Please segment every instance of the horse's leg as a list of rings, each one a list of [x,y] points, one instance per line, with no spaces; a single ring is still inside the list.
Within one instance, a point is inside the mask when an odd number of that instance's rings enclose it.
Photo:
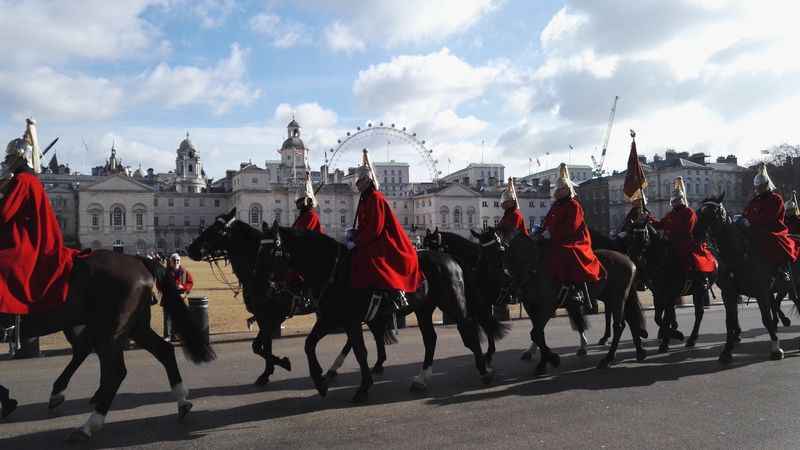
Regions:
[[[566,308],[572,324],[578,333],[579,341],[579,348],[576,354],[579,357],[585,357],[587,354],[588,341],[585,334],[587,323],[582,312],[582,307],[574,303],[567,303]]]
[[[356,322],[348,327],[347,334],[352,346],[354,355],[360,367],[361,373],[361,383],[356,393],[351,401],[354,403],[362,403],[366,401],[368,397],[369,388],[374,384],[367,357],[367,351],[363,337],[363,333],[360,322]]]
[[[325,378],[327,382],[333,381],[338,375],[338,370],[343,364],[347,356],[352,349],[352,345],[349,336],[342,349],[335,359],[330,367],[325,374]]]
[[[611,308],[608,309],[613,309],[613,333],[612,342],[606,355],[599,363],[597,367],[600,369],[608,368],[615,360],[616,353],[621,336],[624,330],[625,324],[623,317],[624,304],[615,305],[610,301],[605,304]],[[620,300],[624,301],[624,298]]]
[[[77,327],[74,329],[66,329],[64,333],[72,347],[72,356],[70,361],[61,374],[56,380],[53,385],[50,398],[48,403],[48,407],[51,411],[64,403],[65,397],[64,393],[71,378],[83,362],[91,353],[91,346],[84,327]]]
[[[606,345],[607,341],[611,336],[611,329],[612,313],[610,309],[604,304],[604,312],[605,324],[604,333],[598,342],[598,345]]]
[[[100,363],[101,374],[100,387],[96,395],[96,401],[94,405],[94,410],[84,425],[73,431],[67,439],[72,442],[88,440],[104,426],[106,416],[119,387],[127,374],[127,370],[125,366],[121,342],[126,342],[125,338],[118,338],[115,342],[109,337],[107,342],[95,346]]]
[[[688,347],[694,347],[697,339],[698,339],[700,326],[703,318],[705,306],[708,301],[708,291],[705,287],[705,283],[701,279],[697,279],[695,282],[696,287],[692,297],[694,306],[695,319],[692,331],[690,336],[687,340],[685,346]]]
[[[167,374],[168,379],[172,394],[177,404],[178,420],[182,421],[192,408],[193,404],[187,400],[189,391],[185,386],[182,380],[176,359],[174,346],[160,338],[149,326],[139,326],[132,332],[131,338],[145,350],[154,356],[163,366]]]
[[[524,361],[531,361],[535,353],[538,346],[534,338],[534,333],[532,328],[530,335],[531,343],[528,349],[523,352],[520,359]],[[533,328],[535,323],[534,318],[529,308],[527,303],[523,300],[521,303],[525,309]]]
[[[291,363],[288,357],[284,357],[280,358],[272,354],[273,336],[273,332],[278,329],[283,321],[283,314],[273,311],[265,315],[260,313],[256,315],[259,326],[259,334],[253,342],[253,351],[264,358],[265,362],[265,371],[255,380],[255,385],[262,386],[268,384],[269,378],[274,372],[274,368],[276,365],[283,368],[288,371],[291,371]]]
[[[780,320],[783,326],[787,327],[791,326],[791,322],[790,318],[785,315],[781,308],[782,300],[775,301],[775,311],[779,320]],[[781,298],[783,298],[783,294],[781,292]]]
[[[533,322],[533,327],[531,333],[532,338],[539,348],[541,353],[540,360],[535,369],[535,376],[541,376],[547,373],[547,364],[549,363],[557,368],[560,364],[560,357],[549,348],[546,344],[544,330],[544,328],[552,313],[550,314],[541,314],[538,316],[548,316],[546,317],[537,317]]]
[[[326,380],[322,375],[322,370],[316,354],[316,347],[318,343],[326,334],[325,328],[325,324],[322,319],[318,319],[307,336],[304,347],[308,362],[310,375],[318,392],[322,397],[326,396],[328,388]]]
[[[771,340],[770,359],[777,360],[783,359],[784,353],[780,346],[780,342],[777,335],[777,321],[771,313],[772,303],[774,303],[774,297],[771,293],[763,297],[758,298],[758,303],[762,318],[762,321],[769,334]]]
[[[432,366],[434,358],[437,340],[437,335],[433,323],[433,312],[434,308],[431,306],[426,306],[422,309],[416,309],[415,312],[417,319],[419,329],[422,336],[425,349],[425,354],[421,372],[413,378],[410,390],[413,392],[423,392],[427,391],[432,373]]]
[[[478,327],[474,320],[468,317],[460,317],[457,323],[457,327],[460,335],[465,346],[473,352],[475,360],[476,367],[481,375],[481,379],[484,384],[490,384],[493,379],[494,371],[487,368],[486,362],[481,348]]]
[[[731,362],[733,358],[732,353],[736,345],[739,341],[739,335],[741,331],[738,318],[738,303],[739,295],[734,289],[721,287],[721,291],[726,317],[726,342],[719,357],[720,363],[727,363]]]
[[[372,369],[372,373],[378,375],[384,373],[384,364],[387,358],[386,353],[386,343],[384,337],[386,328],[390,325],[385,320],[376,318],[377,319],[367,324],[375,340],[377,355],[377,359],[375,364]]]
[[[2,385],[0,385],[0,418],[6,418],[16,409],[18,405],[17,401],[10,397],[10,391]]]

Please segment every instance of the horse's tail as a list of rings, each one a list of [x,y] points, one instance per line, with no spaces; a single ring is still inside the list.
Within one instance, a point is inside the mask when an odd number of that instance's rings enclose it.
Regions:
[[[182,300],[174,279],[168,275],[166,268],[151,259],[140,257],[141,261],[156,280],[156,285],[163,297],[162,303],[167,313],[170,317],[177,333],[181,339],[186,356],[195,363],[214,361],[216,356],[200,327],[192,320],[188,307]]]
[[[589,325],[584,316],[581,310],[581,306],[576,304],[572,302],[567,302],[566,308],[572,329],[581,333],[588,329]]]
[[[510,324],[501,321],[491,313],[491,307],[487,308],[485,313],[480,315],[480,319],[478,321],[481,328],[487,336],[491,336],[496,340],[501,340],[507,335],[511,328]]]

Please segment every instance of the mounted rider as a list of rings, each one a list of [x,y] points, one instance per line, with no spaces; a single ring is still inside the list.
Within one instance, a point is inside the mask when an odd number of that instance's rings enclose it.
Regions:
[[[416,250],[391,209],[389,204],[379,190],[379,184],[367,152],[364,148],[362,165],[359,169],[356,182],[356,186],[361,195],[357,209],[355,229],[348,232],[347,247],[352,250],[351,287],[372,291],[373,302],[383,297],[385,307],[391,307],[391,303],[386,301],[387,297],[393,301],[395,306],[402,311],[409,307],[404,293],[417,291],[423,283],[423,277],[419,265]]]
[[[694,294],[697,304],[709,305],[708,292],[710,275],[717,271],[717,262],[705,241],[696,239],[693,235],[695,225],[697,221],[697,215],[693,209],[688,207],[688,201],[684,182],[682,177],[677,177],[673,183],[673,188],[670,201],[673,208],[660,221],[651,220],[653,227],[659,230],[663,230],[672,247],[673,263],[678,272],[686,274],[686,280],[694,283]]]
[[[744,210],[744,225],[749,228],[753,246],[767,262],[778,268],[780,274],[786,281],[790,281],[791,263],[798,261],[798,248],[795,242],[789,235],[789,231],[785,222],[785,206],[782,197],[776,192],[776,188],[769,176],[765,163],[761,163],[754,179],[755,196]]]
[[[23,137],[12,140],[8,144],[0,175],[2,196],[0,207],[0,304],[0,313],[18,315],[48,310],[66,301],[73,258],[77,251],[64,246],[61,228],[44,188],[37,175],[41,168],[40,158],[34,121],[28,118],[26,131]]]
[[[793,191],[792,196],[792,200],[786,204],[785,222],[790,234],[795,235],[800,235],[800,206],[797,199],[796,191]]]
[[[554,279],[562,284],[560,295],[566,299],[570,298],[591,308],[587,283],[598,281],[605,276],[605,270],[592,249],[591,237],[584,219],[584,212],[581,204],[577,201],[573,183],[570,178],[567,166],[563,162],[559,168],[559,177],[556,181],[555,199],[543,223],[543,236],[551,239],[550,259],[547,265]]]
[[[320,218],[315,209],[318,205],[309,172],[306,172],[305,189],[302,195],[296,199],[295,205],[300,213],[291,228],[302,229],[312,231],[319,233],[323,233]]]
[[[504,214],[497,226],[497,229],[506,240],[517,233],[521,233],[527,236],[529,234],[525,224],[523,216],[518,207],[518,200],[513,177],[509,177],[506,189],[502,192],[500,200],[501,207],[504,209]]]

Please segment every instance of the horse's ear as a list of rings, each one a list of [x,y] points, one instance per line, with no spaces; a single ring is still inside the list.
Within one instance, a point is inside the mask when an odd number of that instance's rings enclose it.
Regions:
[[[279,224],[276,218],[273,222],[272,227],[273,231],[274,231],[277,233],[279,230]]]
[[[226,216],[226,220],[228,221],[236,216],[236,207],[234,207]]]
[[[426,226],[426,235],[430,235],[432,233],[430,229],[431,228],[427,228]]]
[[[262,221],[262,223],[261,228],[263,233],[268,233],[266,232],[270,231],[271,226],[265,221]]]
[[[439,231],[438,226],[436,226],[434,232],[434,233],[438,233]]]

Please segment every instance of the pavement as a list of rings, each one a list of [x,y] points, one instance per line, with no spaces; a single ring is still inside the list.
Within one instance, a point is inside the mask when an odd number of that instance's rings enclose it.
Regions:
[[[637,364],[626,330],[616,366],[606,370],[594,369],[606,348],[592,345],[587,358],[575,357],[576,336],[565,318],[554,318],[547,330],[548,344],[562,355],[562,366],[545,377],[534,378],[534,365],[520,361],[520,352],[529,345],[529,322],[516,320],[508,337],[499,343],[494,364],[498,374],[492,386],[482,386],[471,356],[462,345],[455,327],[436,327],[439,338],[430,391],[424,395],[409,392],[411,378],[420,371],[423,349],[417,328],[401,329],[400,343],[389,348],[385,375],[377,376],[366,405],[353,405],[349,402],[359,381],[354,358],[348,358],[327,398],[320,398],[310,382],[301,337],[277,340],[274,353],[291,357],[293,372],[277,370],[268,386],[261,388],[251,385],[264,367],[245,342],[217,343],[218,360],[205,366],[193,366],[179,355],[179,363],[195,409],[179,424],[163,370],[144,350],[126,351],[128,373],[102,431],[89,442],[71,448],[226,449],[313,448],[558,448],[663,449],[798,448],[800,424],[796,410],[800,403],[798,341],[800,326],[781,328],[785,360],[769,361],[769,344],[755,304],[739,307],[744,333],[733,364],[723,367],[717,360],[724,333],[724,315],[720,306],[706,310],[701,337],[695,349],[686,349],[676,342],[670,354],[656,355],[656,341],[648,341],[649,358]],[[69,359],[64,355],[26,360],[0,360],[0,380],[20,402],[20,407],[7,421],[0,421],[0,450],[50,449],[66,447],[63,441],[72,429],[85,421],[91,407],[87,403],[97,386],[99,373],[96,357],[90,357],[77,373],[67,393],[67,400],[55,414],[46,411],[50,385]],[[324,367],[331,363],[345,339],[341,334],[327,337],[317,350]],[[591,316],[590,341],[595,342],[602,331],[602,316]],[[680,330],[687,332],[693,320],[692,309],[679,310]],[[374,345],[369,337],[370,360],[374,362]],[[656,333],[648,316],[651,335]]]

